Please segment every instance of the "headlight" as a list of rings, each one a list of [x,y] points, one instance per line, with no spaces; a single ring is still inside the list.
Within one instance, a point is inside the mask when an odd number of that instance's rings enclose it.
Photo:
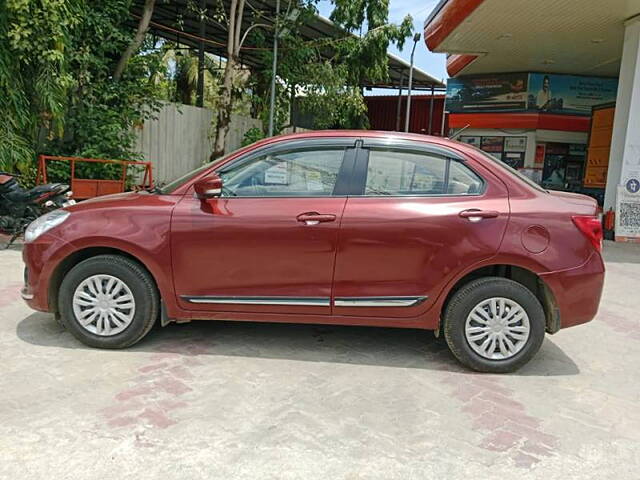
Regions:
[[[32,222],[27,228],[25,232],[24,238],[27,243],[35,241],[40,236],[44,233],[65,221],[70,214],[70,212],[64,210],[58,209],[41,216]]]

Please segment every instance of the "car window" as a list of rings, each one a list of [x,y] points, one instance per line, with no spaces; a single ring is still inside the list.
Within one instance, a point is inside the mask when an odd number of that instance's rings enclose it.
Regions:
[[[365,191],[365,195],[369,196],[382,195],[409,195],[413,196],[444,195],[476,195],[482,193],[484,184],[483,179],[461,162],[425,152],[417,152],[396,150],[372,149],[369,153]]]
[[[452,161],[450,163],[447,187],[446,192],[448,194],[460,195],[471,194],[479,194],[482,190],[483,182],[481,178],[467,167],[460,162]]]
[[[313,196],[328,196],[332,195],[343,159],[344,153],[344,148],[326,148],[322,149],[305,149],[265,154],[246,162],[240,162],[225,169],[220,174],[224,185],[222,196],[254,197],[279,196],[304,197]]]
[[[447,159],[430,155],[425,153],[407,152],[388,150],[374,150],[370,150],[365,189],[365,195],[419,195],[440,194],[444,193],[445,172]]]
[[[207,163],[189,172],[165,185],[160,188],[158,188],[158,192],[162,194],[169,194],[204,171],[212,167],[216,163],[224,162],[230,155],[235,154],[235,151],[234,151],[212,162]]]
[[[475,147],[472,147],[479,153],[488,160],[490,160],[492,164],[496,165],[505,170],[539,192],[548,193],[548,191],[536,183],[531,179],[520,172],[500,160],[485,152]]]

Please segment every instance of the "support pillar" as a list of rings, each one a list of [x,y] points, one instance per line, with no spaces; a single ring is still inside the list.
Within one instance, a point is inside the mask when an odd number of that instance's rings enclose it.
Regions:
[[[633,186],[633,179],[640,181],[640,16],[636,16],[625,23],[625,32],[615,112],[604,206],[605,212],[610,208],[616,208],[617,187],[627,185],[630,181]]]

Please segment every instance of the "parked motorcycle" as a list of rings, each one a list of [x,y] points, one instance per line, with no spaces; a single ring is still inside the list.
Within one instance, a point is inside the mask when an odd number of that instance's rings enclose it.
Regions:
[[[37,186],[29,190],[23,189],[18,183],[16,179],[18,175],[0,171],[0,232],[12,236],[5,248],[9,247],[25,230],[29,223],[41,215],[55,209],[75,204],[68,185],[60,183],[53,183]]]

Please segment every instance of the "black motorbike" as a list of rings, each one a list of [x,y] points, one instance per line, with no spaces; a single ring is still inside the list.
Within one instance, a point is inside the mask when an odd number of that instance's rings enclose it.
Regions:
[[[60,183],[53,183],[37,186],[28,190],[23,189],[18,183],[16,179],[18,175],[0,171],[0,232],[10,235],[10,239],[5,248],[9,247],[25,230],[30,223],[41,215],[55,209],[70,205],[75,203],[68,185]]]

